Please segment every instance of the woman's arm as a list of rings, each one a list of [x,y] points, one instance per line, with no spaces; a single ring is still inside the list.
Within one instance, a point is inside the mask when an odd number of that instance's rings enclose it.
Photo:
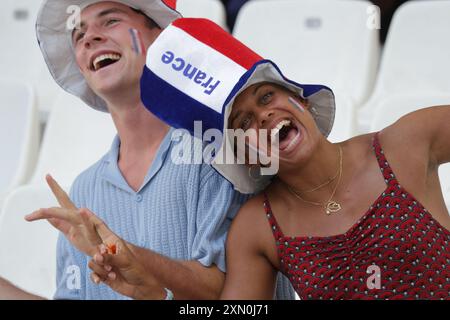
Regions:
[[[429,108],[425,109],[421,112],[420,116],[424,118],[429,132],[428,135],[428,140],[430,144],[430,156],[433,162],[434,160],[439,165],[445,163],[450,162],[450,105],[446,106],[442,106]]]
[[[266,253],[268,249],[263,247],[269,244],[266,240],[268,235],[271,237],[269,225],[265,218],[260,202],[252,200],[242,207],[237,216],[233,221],[228,236],[226,246],[226,258],[227,270],[225,281],[224,289],[221,295],[221,299],[273,299],[277,273],[272,264],[268,259]],[[272,242],[274,238],[269,238]]]
[[[433,214],[433,217],[446,227],[450,229],[450,222],[438,173],[439,166],[450,161],[450,106],[437,106],[418,110],[406,115],[401,118],[394,124],[383,130],[380,136],[380,140],[389,162],[402,186]]]
[[[450,162],[450,105],[438,106],[421,109],[406,115],[399,119],[391,128],[388,128],[384,131],[391,131],[398,141],[405,145],[409,146],[409,150],[416,152],[419,156],[425,154],[429,167],[437,166],[444,163]],[[415,156],[414,153],[409,156]]]

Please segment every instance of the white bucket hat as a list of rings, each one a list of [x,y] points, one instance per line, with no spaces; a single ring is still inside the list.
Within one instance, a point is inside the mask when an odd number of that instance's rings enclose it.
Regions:
[[[72,30],[68,28],[68,21],[73,13],[68,10],[70,6],[78,6],[82,10],[88,6],[96,3],[110,0],[45,0],[42,5],[38,14],[36,25],[36,31],[38,42],[49,70],[56,82],[66,91],[80,98],[87,104],[97,110],[108,112],[105,101],[93,92],[88,85],[80,72],[74,56],[71,37]],[[113,0],[113,2],[117,2],[141,11],[156,22],[161,28],[165,28],[173,21],[181,16],[175,9],[175,1],[166,0],[166,2],[159,0]]]
[[[286,87],[309,101],[310,106],[317,111],[313,115],[319,129],[324,136],[328,136],[333,125],[335,113],[334,93],[328,87],[321,85],[305,85],[296,83],[284,77],[276,64],[269,60],[265,60],[214,23],[206,19],[182,18],[175,21],[162,32],[147,52],[147,60],[141,80],[141,99],[148,110],[173,127],[187,129],[191,134],[196,135],[194,121],[202,121],[202,134],[209,129],[218,129],[222,131],[228,128],[228,120],[235,98],[244,90],[253,84],[261,82],[274,82]],[[255,193],[266,187],[272,177],[258,173],[250,175],[248,167],[243,164],[226,164],[222,155],[234,155],[230,136],[223,136],[219,149],[211,163],[213,167],[233,184],[235,189],[243,193]]]

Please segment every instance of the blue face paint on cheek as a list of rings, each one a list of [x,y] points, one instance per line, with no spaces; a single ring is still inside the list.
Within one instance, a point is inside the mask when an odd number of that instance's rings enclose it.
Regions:
[[[303,106],[299,103],[292,97],[289,97],[288,100],[294,107],[298,109],[303,113],[305,112],[305,110]]]

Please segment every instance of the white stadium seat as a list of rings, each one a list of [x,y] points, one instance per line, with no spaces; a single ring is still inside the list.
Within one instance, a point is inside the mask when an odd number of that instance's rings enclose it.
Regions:
[[[47,298],[52,298],[56,288],[56,244],[58,233],[47,221],[26,222],[24,216],[42,207],[55,207],[57,203],[49,188],[43,185],[33,186],[21,186],[9,194],[5,201],[2,214],[0,216],[0,267],[0,276],[26,291]]]
[[[11,80],[26,81],[32,84],[34,90],[37,98],[37,104],[38,108],[41,112],[41,118],[45,119],[46,115],[50,109],[55,95],[61,90],[51,76],[40,51],[36,37],[35,28],[37,14],[42,1],[38,0],[2,0],[2,8],[0,11],[0,38],[2,41],[2,50],[0,50],[0,70],[2,70],[2,76]]]
[[[214,22],[220,26],[227,31],[226,18],[226,14],[224,6],[220,0],[177,0],[177,10],[185,17],[206,18]]]
[[[371,126],[371,131],[378,131],[392,124],[404,115],[419,109],[432,106],[441,105],[450,105],[450,91],[446,94],[432,93],[423,93],[396,95],[383,99],[375,106],[372,125]],[[450,212],[450,163],[442,165],[439,169],[439,176],[444,198]]]
[[[0,160],[0,207],[5,194],[13,188],[26,182],[31,175],[35,165],[39,148],[39,137],[40,133],[38,113],[34,103],[33,91],[30,86],[24,83],[12,82],[0,80],[0,143],[3,151]]]
[[[35,172],[31,180],[32,184],[45,183],[45,175],[49,173],[61,184],[70,186],[77,175],[100,159],[109,149],[116,133],[113,122],[109,114],[97,111],[89,107],[76,97],[63,91],[56,99],[55,106],[52,108],[44,135],[40,154]]]
[[[13,283],[29,292],[50,298],[54,295],[55,288],[56,241],[58,233],[48,222],[44,221],[29,223],[22,218],[27,214],[42,207],[50,207],[58,205],[50,190],[45,184],[45,174],[50,173],[68,191],[75,177],[105,154],[109,148],[116,131],[109,114],[96,111],[86,105],[79,99],[67,93],[61,93],[51,111],[43,140],[38,162],[35,172],[28,184],[20,187],[11,192],[6,196],[0,216],[0,240],[3,244],[0,248],[0,275]]]
[[[358,117],[358,127],[360,132],[364,133],[369,130],[376,107],[384,96],[413,93],[432,92],[444,94],[450,91],[450,1],[440,1],[428,0],[426,1],[408,1],[398,8],[392,20],[384,48],[379,74],[373,95],[361,111]]]
[[[359,106],[367,99],[371,91],[375,78],[379,55],[379,33],[377,29],[372,27],[371,15],[372,5],[369,1],[304,0],[263,0],[247,2],[239,12],[233,32],[236,37],[265,58],[275,61],[286,76],[299,83],[321,83],[350,97],[353,102],[353,106]]]
[[[356,124],[355,122],[354,111],[351,99],[348,97],[335,91],[334,94],[335,94],[336,110],[334,124],[331,132],[328,138],[331,142],[338,142],[343,141],[349,139],[353,137]]]

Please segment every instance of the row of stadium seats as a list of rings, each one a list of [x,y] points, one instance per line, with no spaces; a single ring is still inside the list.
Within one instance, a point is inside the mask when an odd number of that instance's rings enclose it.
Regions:
[[[57,202],[45,183],[45,175],[50,172],[67,192],[77,175],[100,158],[109,148],[115,133],[115,129],[109,115],[86,107],[81,100],[65,92],[61,92],[52,109],[44,133],[36,166],[33,170],[38,143],[35,138],[39,136],[39,129],[36,109],[33,103],[29,88],[17,85],[16,105],[8,104],[0,104],[0,134],[7,157],[19,156],[21,161],[17,163],[10,159],[9,172],[5,171],[6,176],[1,175],[3,188],[5,184],[4,177],[13,177],[11,184],[3,193],[4,198],[0,219],[0,241],[4,241],[4,245],[0,247],[0,275],[30,292],[50,298],[55,290],[55,255],[57,231],[45,221],[34,223],[25,223],[24,215],[40,208],[57,206]],[[29,180],[24,179],[24,172],[33,172]],[[38,245],[29,251],[29,245]],[[3,117],[6,112],[12,116]],[[9,93],[14,91],[9,87]],[[3,165],[4,158],[0,161]],[[15,171],[20,173],[10,174]],[[0,204],[2,199],[0,193]],[[4,101],[1,96],[0,101]]]
[[[373,8],[370,2],[362,0],[253,0],[244,5],[238,16],[233,34],[263,56],[275,61],[288,77],[302,83],[324,83],[336,92],[337,110],[335,126],[330,136],[331,141],[344,140],[356,134],[377,130],[389,125],[406,113],[431,105],[450,104],[450,37],[449,1],[411,1],[399,8],[394,16],[384,48],[380,48]],[[0,13],[0,28],[5,47],[0,53],[1,76],[0,85],[0,142],[4,150],[0,165],[0,275],[32,292],[51,298],[55,288],[55,244],[57,233],[47,222],[25,223],[23,216],[41,207],[55,206],[56,202],[45,184],[44,175],[50,172],[67,191],[77,175],[100,158],[108,149],[116,132],[109,115],[92,110],[76,98],[62,91],[54,82],[48,72],[36,42],[34,31],[35,18],[40,5],[39,0],[3,0],[3,9]],[[178,9],[184,16],[207,17],[226,27],[225,11],[220,0],[178,0]],[[439,172],[446,203],[450,209],[450,165],[444,165]]]
[[[450,21],[447,17],[450,7],[450,1],[411,1],[399,8],[393,19],[379,68],[380,52],[377,28],[370,28],[371,17],[370,2],[354,0],[256,0],[247,2],[239,13],[234,30],[234,35],[262,55],[275,60],[287,76],[301,83],[320,83],[330,86],[336,93],[337,107],[336,122],[330,137],[332,141],[344,140],[358,133],[364,133],[390,124],[403,114],[432,103],[448,103],[450,85],[449,70],[450,42],[447,35],[450,31]],[[96,140],[89,138],[89,118],[95,123],[98,117],[108,117],[91,111],[75,98],[71,98],[56,85],[43,64],[42,57],[35,40],[34,29],[35,16],[40,4],[37,0],[7,0],[1,22],[9,26],[0,29],[4,33],[15,37],[20,34],[24,41],[5,41],[12,47],[0,52],[3,73],[0,80],[1,138],[8,153],[2,160],[0,180],[0,195],[24,183],[42,182],[43,174],[50,169],[63,184],[70,185],[76,174],[98,157],[100,150],[106,150],[107,146],[95,147]],[[225,11],[220,0],[178,0],[178,10],[187,16],[206,16],[225,27]],[[39,146],[40,121],[47,125],[42,147]],[[71,151],[60,154],[68,140],[74,151],[74,157],[69,156]],[[84,128],[70,132],[71,126]],[[84,122],[74,124],[74,118]],[[41,154],[37,164],[38,150]]]

